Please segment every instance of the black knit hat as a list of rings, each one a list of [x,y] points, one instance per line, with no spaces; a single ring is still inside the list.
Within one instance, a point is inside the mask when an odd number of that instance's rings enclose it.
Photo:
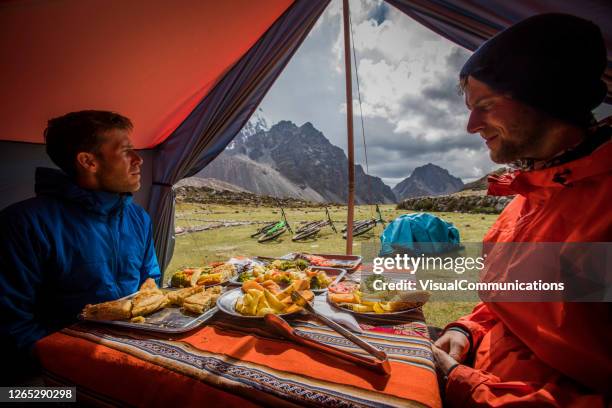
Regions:
[[[461,80],[471,76],[483,82],[498,92],[508,93],[514,98],[557,118],[579,126],[587,126],[592,119],[591,111],[603,101],[607,93],[607,87],[601,78],[607,63],[606,50],[600,29],[594,23],[571,15],[552,13],[533,16],[518,23],[501,32],[481,45],[468,60],[463,67],[460,74]]]

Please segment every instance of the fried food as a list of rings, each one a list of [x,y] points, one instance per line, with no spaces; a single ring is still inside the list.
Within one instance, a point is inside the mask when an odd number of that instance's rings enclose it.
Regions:
[[[177,272],[172,276],[171,281],[171,286],[179,288],[189,287],[196,286],[197,282],[200,277],[206,270],[208,272],[213,269],[209,267],[207,268],[186,268],[182,270]]]
[[[132,317],[150,314],[166,306],[169,302],[167,297],[160,291],[146,290],[148,291],[142,291],[132,298]]]
[[[92,304],[86,305],[82,312],[82,314],[85,319],[96,320],[123,320],[131,318],[132,301],[128,299],[129,300],[115,300],[92,305]]]
[[[344,294],[336,293],[329,293],[328,297],[329,297],[330,301],[334,302],[335,303],[358,303],[358,302],[354,294],[355,293],[342,293]]]
[[[202,285],[207,286],[221,283],[227,281],[236,273],[236,269],[234,265],[230,263],[213,263],[204,267],[192,268],[186,268],[177,272],[172,276],[170,284],[173,287],[179,288],[192,287],[198,285]]]
[[[379,294],[365,294],[360,291],[358,286],[354,286],[349,293],[328,293],[328,300],[339,307],[360,313],[370,313],[381,314],[404,311],[421,306],[429,299],[430,293],[426,291],[390,291]]]
[[[173,305],[182,306],[185,299],[191,296],[204,290],[204,286],[195,286],[168,292],[166,296],[167,296],[169,303]]]
[[[199,278],[196,283],[198,285],[206,286],[215,285],[220,283],[223,281],[223,277],[222,273],[211,273],[209,274],[202,274]]]
[[[217,266],[212,270],[211,274],[221,274],[222,280],[223,281],[229,280],[231,278],[236,274],[236,269],[234,265],[230,263],[224,263],[218,266]]]
[[[308,302],[314,298],[314,293],[308,289],[309,280],[299,280],[294,282],[287,288],[279,293],[274,293],[258,283],[254,281],[248,281],[243,284],[242,290],[245,294],[236,301],[235,310],[239,313],[246,316],[264,316],[267,314],[280,314],[293,313],[302,309],[302,307],[294,303],[291,298],[291,293],[298,291]]]
[[[192,313],[201,314],[215,306],[217,300],[219,296],[221,291],[221,287],[212,287],[197,293],[185,298],[183,302],[183,309]]]
[[[162,293],[155,282],[152,278],[147,278],[144,283],[140,286],[139,292],[151,291],[156,292]]]
[[[183,306],[183,309],[194,313],[201,314],[213,307],[221,292],[221,286],[206,289],[202,286],[197,286],[171,291],[166,294],[158,287],[153,279],[147,279],[131,299],[118,300],[92,305],[87,305],[82,312],[83,318],[91,320],[128,320],[133,323],[143,323],[147,320],[143,317],[171,305]]]

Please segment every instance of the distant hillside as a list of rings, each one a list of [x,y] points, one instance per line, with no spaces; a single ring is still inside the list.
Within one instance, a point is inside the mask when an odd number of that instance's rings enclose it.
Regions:
[[[322,202],[326,202],[325,198],[316,191],[308,187],[300,188],[277,170],[266,164],[257,162],[242,154],[233,154],[229,155],[224,153],[219,156],[201,172],[197,174],[198,178],[203,177],[221,180],[255,194],[272,196],[281,198],[288,197],[309,201]]]
[[[305,200],[323,202],[346,203],[348,191],[348,160],[343,150],[331,144],[327,138],[309,122],[299,127],[289,121],[282,121],[267,129],[262,121],[253,126],[245,127],[224,152],[196,176],[207,178],[215,178],[235,185],[257,194],[264,194],[279,197],[292,197]],[[384,184],[380,178],[366,175],[361,166],[356,166],[355,171],[356,193],[356,203],[396,203],[395,196],[390,187]]]
[[[459,194],[454,194],[430,197],[417,197],[404,200],[398,204],[397,208],[406,210],[417,211],[450,212],[475,213],[496,214],[500,213],[509,203],[514,196],[487,196],[482,192],[467,195]]]
[[[200,187],[188,185],[177,186],[176,184],[174,189],[177,203],[181,203],[185,202],[203,204],[213,204],[253,206],[281,207],[288,208],[320,207],[326,204],[291,198],[278,198],[265,195],[260,195],[242,191],[236,191],[213,188],[205,186]]]
[[[433,164],[429,163],[426,165],[415,168],[412,174],[394,187],[393,191],[399,202],[400,201],[410,198],[425,196],[432,196],[448,194],[461,190],[464,185],[461,179],[453,176],[445,169]]]
[[[174,186],[175,188],[182,187],[195,187],[200,188],[205,187],[214,190],[220,191],[243,192],[247,192],[247,190],[226,182],[213,178],[206,178],[190,177],[180,181]]]
[[[461,190],[462,191],[473,191],[488,190],[488,184],[487,179],[489,175],[494,174],[499,175],[504,173],[509,170],[505,166],[490,173],[479,179],[469,183],[465,184]]]

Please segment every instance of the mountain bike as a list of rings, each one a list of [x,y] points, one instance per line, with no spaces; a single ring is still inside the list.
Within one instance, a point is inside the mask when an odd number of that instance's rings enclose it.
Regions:
[[[277,222],[270,222],[272,223],[268,223],[263,226],[250,236],[252,238],[254,238],[266,232],[277,224]]]
[[[287,220],[286,216],[282,207],[281,208],[281,215],[282,219],[264,232],[263,232],[261,236],[258,240],[258,242],[265,242],[276,238],[281,235],[288,230],[293,232]]]
[[[311,221],[313,222],[308,222],[302,223],[299,228],[298,227],[295,231],[296,234],[300,233],[309,229],[313,226],[319,223],[321,221]]]
[[[376,225],[380,223],[384,228],[385,223],[378,205],[376,205],[376,209],[377,217],[366,220],[359,221],[353,224],[353,237],[361,235],[373,229]],[[345,227],[345,233],[343,234],[343,238],[346,239],[347,235]]]
[[[332,228],[334,232],[338,232],[337,231],[327,208],[325,208],[326,215],[327,219],[325,220],[317,221],[313,223],[308,223],[311,225],[306,229],[301,228],[301,231],[297,231],[296,235],[293,236],[292,241],[296,241],[311,237],[316,235],[323,228],[328,225]]]
[[[360,227],[368,222],[370,220],[360,220],[362,221],[357,221],[353,222],[353,229]],[[341,232],[344,233],[347,231],[348,226],[345,224],[346,225],[342,228]]]

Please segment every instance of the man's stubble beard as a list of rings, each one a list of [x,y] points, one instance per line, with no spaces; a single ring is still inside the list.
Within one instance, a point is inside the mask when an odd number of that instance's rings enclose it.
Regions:
[[[141,180],[137,183],[129,183],[127,176],[121,175],[116,175],[109,171],[113,167],[108,166],[106,161],[102,159],[101,165],[102,175],[98,180],[103,191],[122,194],[123,193],[133,193],[139,190],[141,186]]]
[[[507,130],[512,137],[508,139],[500,138],[499,143],[500,145],[497,151],[490,150],[490,157],[492,161],[498,164],[509,164],[524,159],[533,159],[533,155],[544,136],[544,125],[541,117],[534,115],[526,109],[517,121],[511,124]]]

